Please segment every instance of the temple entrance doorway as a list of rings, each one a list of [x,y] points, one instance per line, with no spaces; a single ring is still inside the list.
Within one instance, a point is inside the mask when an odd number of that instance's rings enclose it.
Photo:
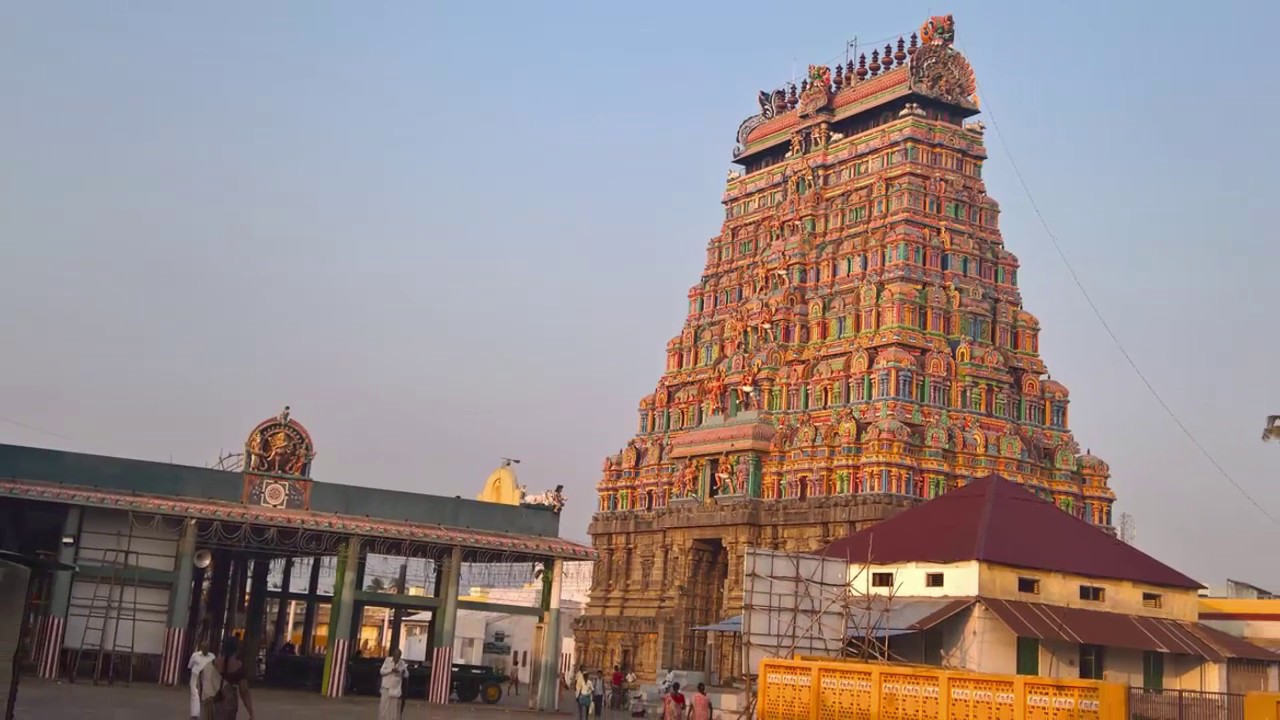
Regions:
[[[724,592],[728,575],[728,554],[721,539],[697,539],[692,543],[689,560],[689,572],[685,582],[687,610],[680,657],[680,666],[685,669],[700,669],[705,666],[707,646],[703,633],[692,630],[719,621],[724,608]]]

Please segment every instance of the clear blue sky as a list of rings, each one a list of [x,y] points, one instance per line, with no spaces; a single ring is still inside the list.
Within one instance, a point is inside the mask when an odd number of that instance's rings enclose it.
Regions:
[[[0,440],[204,465],[287,403],[318,439],[317,478],[469,497],[502,455],[522,458],[521,477],[534,491],[563,482],[569,491],[564,534],[583,538],[601,462],[635,432],[637,400],[653,389],[723,211],[718,203],[738,122],[755,111],[755,92],[788,80],[792,67],[841,57],[845,40],[911,32],[931,13],[950,12],[1008,148],[989,127],[988,189],[1002,203],[1005,243],[1021,257],[1025,305],[1043,320],[1042,350],[1053,376],[1072,388],[1072,423],[1080,443],[1111,462],[1121,509],[1136,516],[1139,546],[1208,583],[1230,576],[1279,587],[1279,529],[1240,497],[1197,452],[1147,393],[1092,315],[1050,245],[1010,167],[1009,150],[1087,286],[1129,351],[1196,436],[1271,513],[1280,518],[1280,447],[1259,442],[1264,415],[1280,411],[1277,220],[1277,3],[1002,2],[912,3],[527,3],[73,3],[8,3],[0,11],[0,418]]]

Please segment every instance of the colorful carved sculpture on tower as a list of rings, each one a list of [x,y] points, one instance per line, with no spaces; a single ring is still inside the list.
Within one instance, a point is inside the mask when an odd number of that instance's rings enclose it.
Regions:
[[[590,668],[623,663],[647,674],[662,668],[702,669],[707,640],[689,629],[740,613],[741,567],[746,546],[804,552],[979,477],[998,472],[1087,522],[1110,528],[1113,499],[1106,462],[1080,450],[1068,427],[1068,389],[1050,378],[1038,349],[1039,321],[1021,305],[1017,257],[1006,248],[999,229],[999,205],[987,195],[982,173],[986,155],[980,124],[963,122],[977,113],[973,70],[955,47],[952,17],[939,15],[921,28],[921,45],[904,41],[836,70],[812,67],[802,93],[790,87],[760,94],[761,112],[741,125],[733,158],[745,172],[727,181],[722,231],[710,241],[701,279],[689,290],[685,328],[667,344],[667,364],[656,393],[641,401],[638,437],[605,466],[590,534],[604,561],[587,611],[577,624],[579,655]],[[730,677],[741,670],[729,640],[720,649],[719,673]],[[662,452],[633,455],[635,445],[661,441]],[[652,577],[632,568],[653,568]]]
[[[952,15],[932,17],[922,25],[919,32],[920,40],[923,45],[931,45],[937,43],[950,45],[954,41],[955,35],[954,19]]]
[[[251,433],[246,443],[245,458],[246,471],[296,476],[307,476],[314,451],[309,435],[300,424],[290,418],[290,407],[285,407],[281,414],[258,425]]]
[[[305,509],[309,507],[311,463],[316,454],[310,434],[301,424],[290,417],[290,408],[286,406],[280,414],[259,423],[250,433],[245,443],[244,460],[244,476],[245,482],[242,499],[248,504],[284,509]]]

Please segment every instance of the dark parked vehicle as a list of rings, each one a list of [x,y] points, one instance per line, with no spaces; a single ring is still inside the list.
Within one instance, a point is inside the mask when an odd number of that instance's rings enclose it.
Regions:
[[[454,664],[452,668],[452,690],[460,702],[472,702],[478,698],[487,704],[497,703],[502,697],[506,676],[485,666]],[[380,670],[383,658],[352,658],[348,664],[348,693],[362,695],[378,695],[380,687]],[[423,663],[410,663],[408,677],[404,686],[404,697],[425,700],[431,672],[431,665]]]

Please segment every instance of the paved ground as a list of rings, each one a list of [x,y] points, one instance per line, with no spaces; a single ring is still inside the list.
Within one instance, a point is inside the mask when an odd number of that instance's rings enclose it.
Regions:
[[[17,720],[176,720],[186,717],[189,696],[185,689],[169,689],[137,684],[131,687],[114,687],[45,682],[24,677],[21,683],[16,715]],[[377,720],[377,698],[361,697],[328,700],[317,694],[267,689],[253,689],[253,697],[257,720]],[[536,716],[527,709],[527,695],[505,698],[500,705],[486,706],[481,703],[456,704],[443,708],[411,700],[406,705],[404,720],[495,720]],[[566,717],[572,709],[564,700],[562,715],[543,714],[547,717]],[[241,708],[240,719],[248,718]]]

